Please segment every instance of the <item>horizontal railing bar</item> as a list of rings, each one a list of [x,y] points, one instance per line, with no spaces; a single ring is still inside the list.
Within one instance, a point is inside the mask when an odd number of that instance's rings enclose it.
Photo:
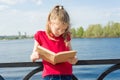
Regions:
[[[80,60],[74,65],[100,65],[103,64],[101,65],[105,64],[103,65],[110,64],[116,64],[120,63],[120,59],[103,59],[99,60]]]
[[[13,63],[0,63],[0,68],[4,68],[17,67],[35,67],[42,66],[42,62],[17,62]]]
[[[100,60],[80,60],[74,65],[93,65],[106,64],[116,64],[120,63],[120,59],[104,59]],[[4,68],[17,67],[37,67],[42,65],[42,62],[18,62],[14,63],[0,63],[0,68]]]

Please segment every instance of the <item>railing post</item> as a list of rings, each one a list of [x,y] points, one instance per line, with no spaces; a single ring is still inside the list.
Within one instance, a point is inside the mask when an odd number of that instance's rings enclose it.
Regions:
[[[0,76],[0,80],[5,80],[1,75]]]
[[[113,66],[109,68],[99,76],[97,80],[103,80],[107,75],[116,70],[120,69],[120,64],[117,64],[113,65]]]
[[[37,68],[36,69],[31,71],[30,73],[25,76],[23,80],[28,80],[35,74],[43,70],[43,66]]]

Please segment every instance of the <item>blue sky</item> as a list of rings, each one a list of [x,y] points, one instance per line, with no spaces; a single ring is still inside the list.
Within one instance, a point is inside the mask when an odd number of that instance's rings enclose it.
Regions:
[[[0,0],[0,35],[17,35],[19,31],[20,31],[23,35],[25,31],[28,35],[32,35],[38,30],[44,30],[45,28],[47,17],[50,11],[55,5],[60,4],[64,6],[64,7],[68,12],[70,16],[71,20],[71,27],[77,28],[77,27],[81,26],[85,29],[91,24],[97,24],[99,23],[103,25],[107,24],[110,21],[116,22],[120,22],[120,4],[119,6],[120,0]]]

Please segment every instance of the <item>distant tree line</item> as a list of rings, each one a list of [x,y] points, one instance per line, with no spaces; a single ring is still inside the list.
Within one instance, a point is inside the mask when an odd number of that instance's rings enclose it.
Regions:
[[[87,29],[85,31],[84,28],[81,26],[76,29],[74,28],[71,29],[72,37],[75,38],[116,38],[120,37],[120,23],[116,22],[109,22],[104,26],[103,26],[100,24],[95,24],[89,25]]]
[[[34,37],[32,36],[28,36],[26,32],[23,33],[25,34],[21,34],[21,32],[18,32],[18,35],[8,35],[0,36],[0,40],[9,40],[22,39],[30,39]]]

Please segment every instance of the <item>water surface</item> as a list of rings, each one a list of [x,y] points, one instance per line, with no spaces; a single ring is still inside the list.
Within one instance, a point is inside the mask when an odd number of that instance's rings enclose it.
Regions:
[[[72,48],[78,52],[77,55],[78,59],[80,60],[84,60],[105,59],[120,59],[120,46],[119,41],[120,43],[120,38],[104,38],[100,39],[72,39],[71,44],[72,42]],[[33,47],[34,43],[34,40],[32,39],[26,39],[24,40],[10,40],[0,41],[0,63],[4,63],[9,62],[9,63],[14,62],[30,62],[30,55],[32,52]],[[79,66],[73,66],[73,73],[81,80],[96,80],[97,77],[104,71],[112,65],[83,65]],[[1,75],[7,80],[22,80],[24,76],[25,76],[32,70],[36,68],[37,67],[30,67],[28,68],[0,68],[0,75]],[[120,71],[118,70],[116,71],[115,71],[106,77],[104,80],[119,80],[120,78]],[[29,80],[41,80],[41,72],[36,74]]]

